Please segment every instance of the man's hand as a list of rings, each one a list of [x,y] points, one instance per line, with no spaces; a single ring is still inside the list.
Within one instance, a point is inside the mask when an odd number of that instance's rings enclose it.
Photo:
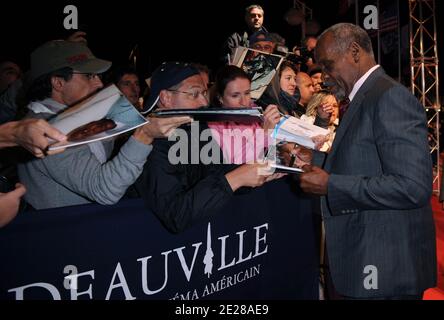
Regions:
[[[286,166],[289,166],[301,168],[305,165],[309,165],[312,163],[313,155],[312,150],[306,148],[298,145],[294,143],[286,143],[279,148],[279,155],[283,161]]]
[[[257,187],[261,186],[265,183],[285,176],[285,174],[274,173],[270,168],[267,163],[255,163],[253,164],[245,164],[229,172],[225,176],[233,191],[233,192],[242,187]]]
[[[159,138],[168,137],[173,133],[176,128],[184,124],[192,122],[192,118],[188,117],[179,117],[161,118],[149,117],[149,123],[137,129],[134,134],[134,138],[142,143],[147,144],[151,144],[155,138]]]
[[[300,185],[303,191],[310,194],[321,195],[326,195],[328,190],[328,184],[329,174],[325,171],[318,167],[309,165],[305,165],[303,168],[304,172],[300,176]]]
[[[0,193],[0,227],[4,226],[12,220],[17,215],[20,203],[20,198],[24,195],[26,191],[25,187],[21,184],[16,184],[16,189],[10,192],[6,193]]]
[[[279,122],[281,118],[281,116],[278,107],[275,105],[269,105],[265,111],[263,115],[264,115],[264,123],[263,127],[264,131],[271,130],[275,128],[275,127]]]
[[[319,151],[323,147],[324,143],[328,141],[329,139],[329,134],[327,135],[320,135],[312,137],[312,140],[315,144],[314,148]]]
[[[64,151],[64,149],[48,152],[47,149],[50,144],[48,138],[57,141],[61,142],[66,140],[66,136],[59,131],[48,124],[45,120],[37,119],[28,119],[12,123],[12,132],[14,143],[25,148],[39,158],[43,158],[45,155],[59,153]]]

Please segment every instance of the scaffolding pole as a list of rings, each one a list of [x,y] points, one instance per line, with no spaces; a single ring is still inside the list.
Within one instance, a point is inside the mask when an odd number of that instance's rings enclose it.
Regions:
[[[437,34],[435,10],[435,0],[409,0],[409,6],[410,51],[411,77],[411,88],[412,92],[419,100],[426,110],[429,130],[429,137],[430,151],[436,164],[433,174],[433,191],[439,195],[441,179],[439,158],[440,148],[440,141],[439,132],[440,126],[439,119],[441,107],[439,93],[439,78],[437,40]]]

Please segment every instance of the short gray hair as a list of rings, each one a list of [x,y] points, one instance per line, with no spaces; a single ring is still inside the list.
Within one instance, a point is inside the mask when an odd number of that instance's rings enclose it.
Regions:
[[[254,8],[261,10],[263,15],[264,15],[264,10],[260,5],[255,4],[248,6],[245,10],[245,14],[248,15],[252,9],[256,9]]]
[[[368,34],[365,30],[358,26],[354,24],[348,23],[339,23],[330,27],[323,32],[317,39],[319,40],[324,37],[327,33],[331,33],[335,41],[334,48],[329,48],[329,49],[341,54],[346,52],[346,50],[351,46],[352,42],[356,42],[366,52],[372,56],[374,56],[373,51],[371,40]]]

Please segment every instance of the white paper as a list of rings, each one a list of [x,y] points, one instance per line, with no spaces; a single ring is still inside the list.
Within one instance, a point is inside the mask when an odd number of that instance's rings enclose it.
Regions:
[[[330,133],[329,130],[319,127],[304,121],[295,117],[287,116],[282,118],[280,122],[276,126],[271,136],[277,140],[285,141],[289,142],[293,142],[308,148],[313,149],[315,148],[315,143],[313,140],[314,137],[321,136],[326,137]]]

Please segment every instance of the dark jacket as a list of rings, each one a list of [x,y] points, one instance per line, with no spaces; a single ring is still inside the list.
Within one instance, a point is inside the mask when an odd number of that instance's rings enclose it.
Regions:
[[[199,158],[197,164],[188,164],[193,156],[200,155],[203,147],[209,142],[194,141],[195,145],[188,143],[188,158],[186,163],[171,164],[168,158],[169,149],[177,142],[164,139],[155,139],[153,150],[149,156],[141,176],[137,182],[136,187],[144,200],[147,207],[153,211],[169,231],[176,233],[180,232],[190,226],[196,221],[211,216],[234,196],[232,190],[225,177],[225,174],[235,168],[235,165],[213,164],[203,164]],[[219,149],[220,153],[220,163],[222,163],[222,151],[214,140],[214,149]],[[190,126],[186,126],[188,141],[191,141]],[[201,123],[201,131],[208,128]]]
[[[236,48],[240,46],[247,47],[248,49],[249,45],[249,38],[256,32],[263,32],[268,33],[268,32],[265,27],[260,27],[262,28],[257,31],[253,32],[250,31],[236,32],[230,35],[226,41],[224,45],[223,55],[222,60],[226,62],[227,56],[227,54],[230,54],[231,59],[233,58]]]
[[[342,120],[323,169],[330,173],[328,183],[328,195],[322,198],[322,212],[324,219],[329,262],[334,286],[339,293],[345,296],[362,298],[416,295],[436,285],[436,263],[435,232],[430,200],[432,193],[432,167],[427,138],[427,122],[424,109],[415,97],[404,87],[389,77],[379,67],[368,77],[356,94]],[[366,285],[371,272],[373,286]]]

